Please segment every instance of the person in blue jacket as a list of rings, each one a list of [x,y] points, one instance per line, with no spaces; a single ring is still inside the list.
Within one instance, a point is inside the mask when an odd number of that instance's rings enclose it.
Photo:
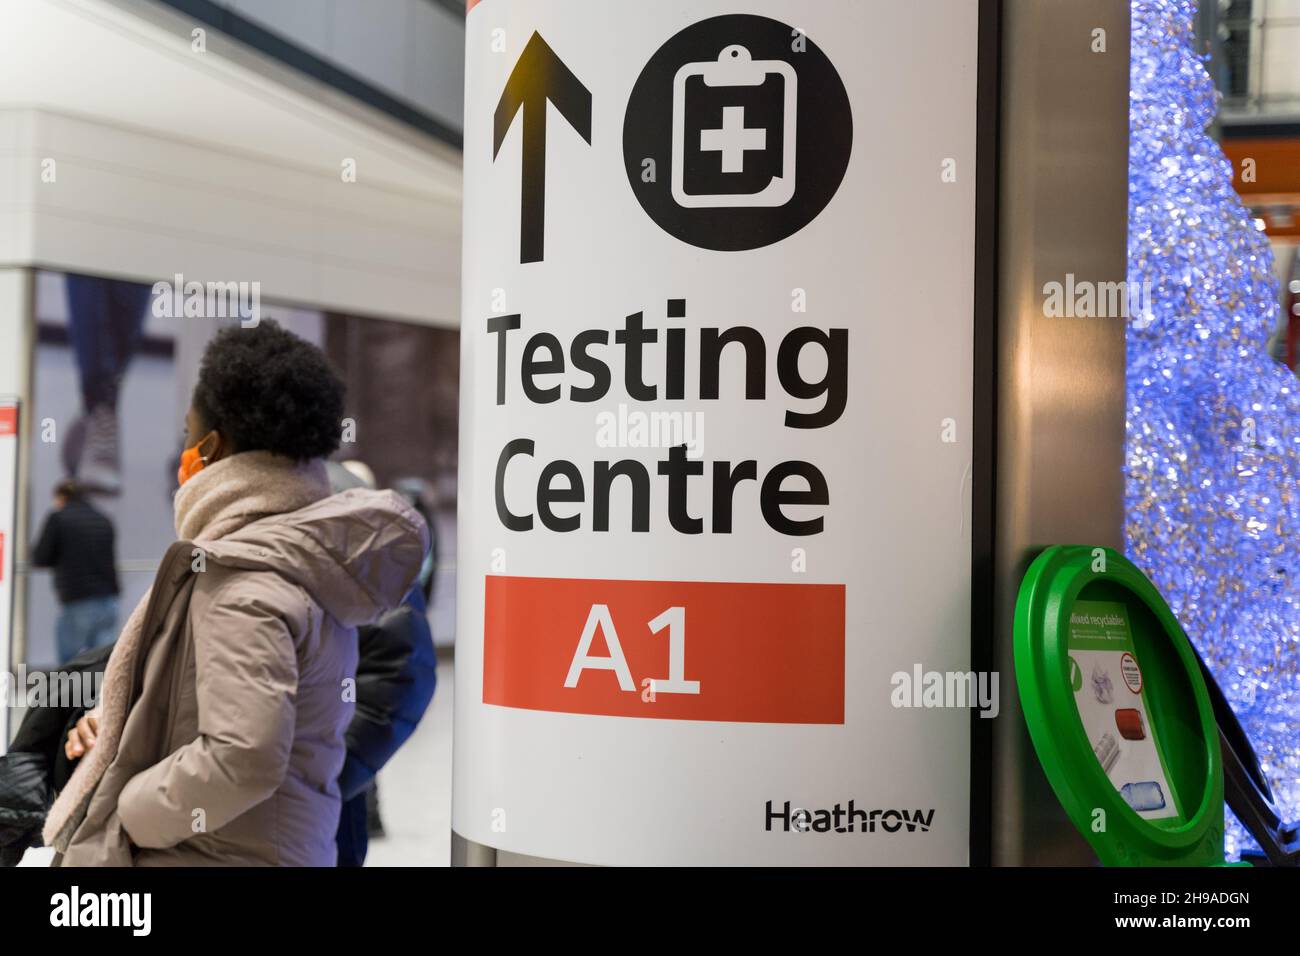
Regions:
[[[359,654],[356,677],[355,714],[345,734],[347,754],[338,782],[343,802],[336,841],[339,867],[361,867],[366,859],[370,829],[367,796],[374,792],[377,772],[412,735],[432,700],[436,686],[436,653],[429,624],[422,575],[400,606],[384,614],[374,625],[358,628]],[[331,483],[335,492],[366,484],[334,462],[329,464]]]

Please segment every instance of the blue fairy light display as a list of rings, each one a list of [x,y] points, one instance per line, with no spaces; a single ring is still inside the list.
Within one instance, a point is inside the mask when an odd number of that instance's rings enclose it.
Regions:
[[[1217,110],[1217,94],[1196,46],[1196,0],[1136,0],[1132,3],[1128,281],[1131,289],[1149,282],[1150,300],[1127,326],[1126,542],[1129,556],[1157,585],[1212,670],[1253,742],[1285,819],[1300,819],[1300,699],[1297,695],[1297,664],[1300,654],[1300,405],[1296,375],[1270,357],[1266,348],[1281,308],[1269,244],[1233,188],[1234,169],[1207,131]],[[1251,839],[1231,817],[1225,843],[1233,859]]]

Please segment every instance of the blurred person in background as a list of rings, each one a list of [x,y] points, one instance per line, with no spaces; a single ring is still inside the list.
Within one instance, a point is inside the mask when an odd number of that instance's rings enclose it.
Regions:
[[[343,801],[337,837],[339,867],[359,867],[364,864],[370,836],[383,836],[376,777],[380,769],[412,735],[431,702],[436,688],[436,653],[427,617],[422,565],[421,574],[400,606],[382,616],[374,625],[358,629],[359,658],[356,673],[356,712],[346,733],[347,755],[338,783]],[[358,487],[374,487],[374,472],[359,461],[329,462],[330,483],[336,492]]]
[[[428,544],[422,518],[397,494],[357,489],[332,496],[323,459],[339,446],[344,386],[318,349],[268,320],[253,328],[225,328],[207,345],[186,419],[186,437],[174,505],[177,540],[164,555],[152,587],[126,623],[107,663],[100,701],[68,734],[64,751],[76,766],[46,817],[42,838],[57,850],[56,865],[181,866],[230,865],[335,865],[346,730],[353,716],[352,683],[357,661],[357,626],[370,624],[403,600],[416,578]]]
[[[59,664],[68,661],[83,651],[111,643],[117,637],[119,584],[116,571],[115,530],[111,520],[91,504],[82,485],[70,478],[57,484],[53,493],[53,508],[47,515],[30,558],[34,567],[53,569],[55,588],[61,607],[56,627],[56,640]]]
[[[421,569],[419,583],[426,606],[432,606],[435,575],[439,553],[438,537],[435,519],[435,493],[432,485],[421,477],[405,477],[397,480],[392,488],[410,503],[424,518],[430,534],[430,548]]]

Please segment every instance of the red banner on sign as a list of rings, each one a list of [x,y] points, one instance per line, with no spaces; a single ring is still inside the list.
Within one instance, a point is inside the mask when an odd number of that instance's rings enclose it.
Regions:
[[[842,724],[844,719],[845,586],[841,585],[728,583],[535,578],[488,575],[486,579],[483,703],[517,708],[580,714],[713,721]]]
[[[0,407],[0,436],[10,436],[17,434],[17,408],[12,406]]]

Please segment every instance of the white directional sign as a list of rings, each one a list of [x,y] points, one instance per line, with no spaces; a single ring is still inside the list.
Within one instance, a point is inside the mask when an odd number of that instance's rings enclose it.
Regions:
[[[468,839],[519,853],[590,863],[966,863],[971,703],[945,693],[969,675],[977,33],[977,4],[964,0],[901,4],[870,0],[613,3],[603,0],[482,0],[467,16],[461,464],[453,829]]]

